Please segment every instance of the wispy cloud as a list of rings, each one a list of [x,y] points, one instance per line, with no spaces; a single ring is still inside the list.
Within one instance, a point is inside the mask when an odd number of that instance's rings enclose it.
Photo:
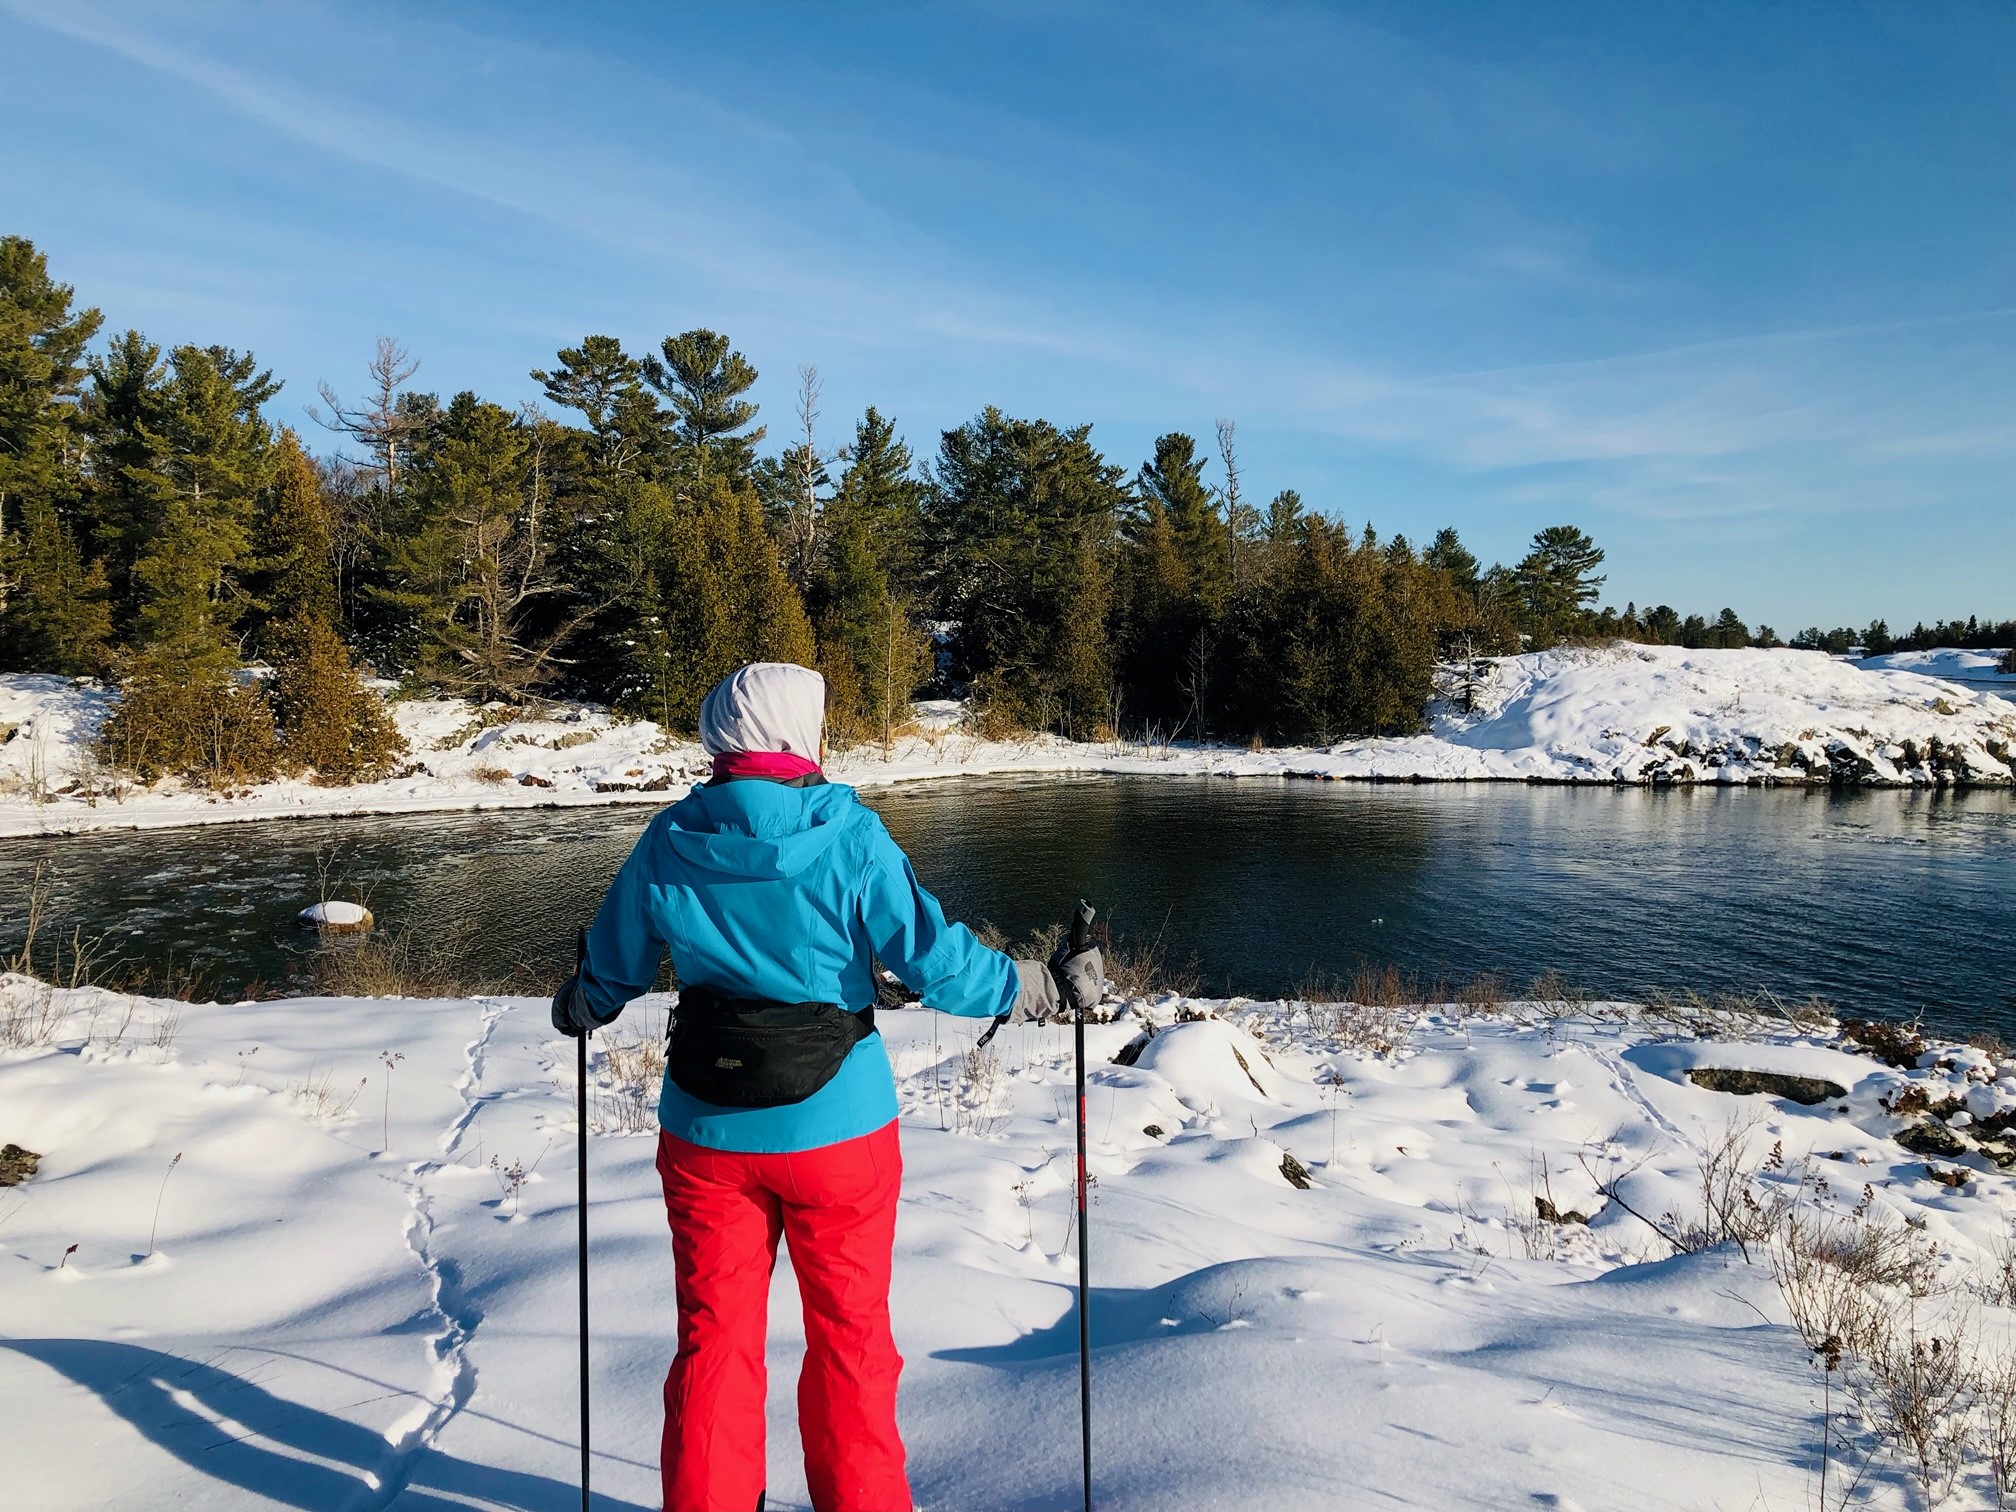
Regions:
[[[1257,292],[1161,278],[1120,258],[1057,289],[1032,288],[1025,248],[942,235],[928,204],[892,205],[865,191],[850,162],[813,130],[607,58],[469,31],[397,10],[377,13],[363,53],[354,19],[303,6],[281,13],[242,11],[203,34],[187,13],[0,0],[5,14],[130,61],[318,154],[498,212],[592,266],[626,263],[681,309],[723,309],[735,324],[784,332],[802,351],[912,352],[981,377],[1018,370],[1120,412],[1226,414],[1459,470],[1511,504],[1575,494],[1596,508],[1658,520],[1805,517],[1880,496],[1884,487],[1855,479],[1920,461],[1991,457],[2016,445],[2003,411],[2010,388],[2006,308],[1856,325],[1759,331],[1563,360],[1419,371],[1402,342],[1374,350],[1354,335],[1318,336],[1291,303],[1308,291]],[[1162,17],[1150,29],[1168,49],[1226,76],[1296,95],[1288,110],[1378,113],[1443,151],[1463,136],[1488,156],[1510,152],[1607,173],[1645,145],[1615,128],[1615,106],[1568,99],[1515,69],[1456,58],[1316,10],[1276,9],[1229,41]],[[1646,303],[1657,280],[1607,267],[1585,240],[1534,209],[1485,198],[1474,214],[1493,234],[1447,248],[1440,276],[1474,283],[1442,311],[1501,307],[1536,287],[1581,302]],[[559,103],[595,92],[625,99],[624,124],[649,121],[649,131],[584,133]],[[522,305],[507,318],[542,330],[593,296],[592,273],[544,307]],[[899,149],[932,155],[948,177],[996,150],[949,140]],[[1122,182],[1139,166],[1123,148],[1106,149],[1097,171]],[[1339,104],[1334,59],[1343,54],[1365,91]],[[1176,194],[1171,233],[1181,236],[1191,208]],[[1062,125],[1042,140],[1051,157],[1070,143]],[[1575,146],[1595,132],[1602,151]]]

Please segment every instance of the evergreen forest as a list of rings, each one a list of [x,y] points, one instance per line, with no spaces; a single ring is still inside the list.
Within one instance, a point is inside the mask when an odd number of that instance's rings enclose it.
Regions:
[[[1519,562],[1485,567],[1447,528],[1422,541],[1346,523],[1287,489],[1261,501],[1243,492],[1235,426],[1161,436],[1139,463],[1104,456],[1088,425],[1015,417],[989,406],[916,456],[891,417],[872,407],[835,432],[822,427],[818,372],[801,368],[793,412],[780,424],[749,397],[759,374],[725,334],[691,329],[634,352],[614,336],[590,335],[531,372],[545,402],[515,406],[426,391],[419,362],[390,339],[379,342],[360,392],[320,384],[311,437],[274,423],[267,412],[282,383],[248,352],[106,330],[26,238],[0,237],[0,670],[108,679],[122,692],[100,743],[104,760],[145,780],[176,772],[227,785],[293,771],[340,783],[382,774],[401,753],[376,677],[404,691],[509,703],[581,698],[685,730],[712,682],[750,660],[797,660],[826,674],[837,744],[891,738],[921,693],[962,695],[983,731],[1299,743],[1419,729],[1441,665],[1572,641],[1622,639],[1693,646],[1781,645],[1776,633],[1737,617],[1601,607],[1603,550],[1572,524],[1541,529]],[[1805,630],[1791,643],[1828,649],[2010,644],[2016,625],[1965,620],[1912,630]]]

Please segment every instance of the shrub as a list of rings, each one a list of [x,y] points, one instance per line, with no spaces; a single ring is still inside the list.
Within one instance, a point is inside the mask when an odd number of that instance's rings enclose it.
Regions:
[[[1953,1318],[1944,1336],[1921,1331],[1914,1316],[1900,1322],[1886,1315],[1873,1334],[1867,1356],[1870,1416],[1878,1433],[1902,1449],[1927,1506],[1936,1506],[1950,1495],[1967,1460],[1977,1377],[1976,1347],[1968,1318]]]
[[[1843,1038],[1880,1062],[1902,1069],[1912,1069],[1928,1046],[1915,1023],[1898,1023],[1878,1020],[1848,1019],[1840,1025]]]
[[[119,701],[104,723],[98,753],[111,765],[149,784],[169,775],[189,777],[215,789],[272,779],[281,769],[282,753],[271,706],[262,688],[240,681],[223,668],[188,668],[142,655],[130,661],[123,676]]]
[[[467,932],[382,928],[370,934],[326,939],[314,959],[320,987],[331,996],[452,998],[533,985],[510,970],[477,971],[468,965]]]
[[[293,765],[313,771],[318,784],[341,785],[381,777],[407,749],[382,699],[364,685],[352,664],[346,647],[325,619],[305,613],[287,622],[274,634],[274,708],[286,754]]]

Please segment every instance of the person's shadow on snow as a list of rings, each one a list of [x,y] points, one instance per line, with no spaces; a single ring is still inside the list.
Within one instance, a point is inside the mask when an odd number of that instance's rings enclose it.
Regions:
[[[426,1448],[403,1455],[379,1433],[342,1418],[277,1397],[248,1379],[175,1354],[111,1341],[70,1339],[0,1339],[0,1348],[41,1362],[94,1394],[147,1439],[202,1474],[285,1507],[322,1512],[362,1505],[396,1507],[403,1512],[465,1512],[472,1503],[513,1512],[562,1512],[579,1506],[580,1490],[575,1483],[466,1461]],[[594,1504],[611,1512],[648,1512],[636,1503],[597,1494]]]

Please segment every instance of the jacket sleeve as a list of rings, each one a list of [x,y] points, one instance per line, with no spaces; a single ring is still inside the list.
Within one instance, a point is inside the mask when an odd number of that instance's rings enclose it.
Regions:
[[[586,951],[577,973],[580,989],[590,1009],[602,1023],[614,1019],[628,1001],[648,991],[657,978],[665,944],[653,926],[648,903],[648,853],[654,843],[654,829],[648,826],[607,890],[586,937]]]
[[[1010,958],[983,945],[966,926],[948,921],[938,901],[920,885],[906,856],[877,819],[868,826],[860,917],[878,958],[930,1008],[959,1016],[990,1017],[1011,1011],[1018,992],[1018,977]]]

